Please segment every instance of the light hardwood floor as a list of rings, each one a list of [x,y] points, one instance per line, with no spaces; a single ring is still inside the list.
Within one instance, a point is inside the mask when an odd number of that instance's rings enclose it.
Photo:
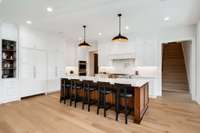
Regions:
[[[28,99],[24,100],[20,102],[16,102],[0,105],[0,133],[200,133],[200,106],[195,103],[191,102],[188,94],[164,93],[163,97],[156,99],[150,99],[150,107],[146,113],[144,118],[140,125],[133,124],[130,117],[128,125],[124,125],[124,115],[120,115],[120,121],[118,122],[115,121],[115,113],[112,111],[108,111],[108,117],[106,118],[103,117],[102,112],[98,117],[96,114],[96,106],[92,107],[91,112],[87,113],[87,109],[82,110],[80,106],[76,108],[66,105],[58,103],[60,94],[56,93],[48,96],[41,96]]]

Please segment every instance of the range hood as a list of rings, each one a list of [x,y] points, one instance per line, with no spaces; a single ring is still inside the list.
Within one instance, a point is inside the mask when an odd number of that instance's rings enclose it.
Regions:
[[[109,59],[112,60],[135,60],[135,53],[122,53],[120,54],[113,54],[109,55]]]

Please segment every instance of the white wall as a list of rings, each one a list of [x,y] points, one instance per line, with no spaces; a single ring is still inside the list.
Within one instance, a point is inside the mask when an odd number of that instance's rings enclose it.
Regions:
[[[160,40],[162,43],[167,42],[182,41],[186,41],[194,39],[196,35],[196,25],[190,25],[190,26],[174,27],[161,29],[160,34],[159,32],[160,36]]]
[[[192,42],[190,41],[185,41],[187,42],[183,42],[182,45],[184,57],[186,69],[187,76],[189,87],[190,92],[192,91],[191,88],[193,87],[192,84],[192,78],[193,80],[192,73],[192,65],[193,67],[192,60]]]
[[[197,49],[196,47],[197,55],[197,60],[196,58],[197,64],[197,76],[196,74],[197,81],[196,84],[197,82],[197,86],[196,89],[197,87],[196,94],[198,95],[196,95],[198,103],[200,104],[200,21],[197,26]]]

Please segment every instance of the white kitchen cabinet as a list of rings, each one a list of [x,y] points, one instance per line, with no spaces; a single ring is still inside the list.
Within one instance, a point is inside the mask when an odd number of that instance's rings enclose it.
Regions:
[[[53,52],[52,51],[48,53],[48,83],[47,92],[51,92],[58,91],[60,88],[60,77],[64,74],[65,66],[65,62],[64,53],[60,52],[55,52],[57,51]]]
[[[16,78],[3,79],[1,78],[2,74],[2,64],[0,64],[0,104],[3,103],[19,100],[20,100],[19,94],[18,80],[18,65],[17,67],[18,61],[18,28],[15,24],[3,22],[0,22],[0,51],[2,51],[2,39],[10,40],[15,41],[16,41],[17,44],[16,49],[16,60],[17,58],[16,67]],[[2,57],[2,54],[0,54],[0,62],[3,62],[1,61]]]
[[[1,94],[0,95],[0,103],[4,103],[13,101],[20,100],[20,98],[18,92],[18,83],[16,79],[3,79],[5,80],[1,80],[0,83],[1,88],[0,89]]]
[[[20,57],[21,61],[20,66],[20,91],[21,97],[29,96],[38,94],[47,92],[46,91],[47,85],[46,78],[47,80],[47,56],[45,51],[35,49],[25,48],[21,48],[21,52]]]
[[[6,80],[2,80],[2,85],[3,93],[4,97],[3,95],[3,100],[4,104],[6,102],[15,101],[20,99],[18,92],[19,92],[18,89],[18,83],[16,79],[4,79]]]
[[[5,98],[5,91],[2,80],[0,78],[0,104],[4,102],[3,101]]]

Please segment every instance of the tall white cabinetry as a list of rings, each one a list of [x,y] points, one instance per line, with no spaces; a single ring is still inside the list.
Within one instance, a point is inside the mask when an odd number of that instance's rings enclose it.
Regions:
[[[20,58],[20,91],[21,97],[24,97],[38,94],[47,92],[44,90],[47,88],[47,84],[46,80],[47,76],[47,55],[45,51],[36,49],[29,48],[25,48],[21,47]]]
[[[7,79],[8,78],[2,79],[2,54],[0,54],[0,77],[0,103],[3,103],[18,100],[20,99],[19,94],[18,82],[18,29],[16,25],[14,24],[2,22],[0,22],[0,51],[2,51],[2,39],[4,39],[14,41],[16,42],[16,61],[17,59],[16,66],[16,74],[15,78],[11,78]]]
[[[65,66],[64,53],[56,51],[50,51],[52,52],[48,52],[48,83],[47,92],[51,92],[58,91],[60,88],[60,77],[64,74]]]
[[[36,30],[21,26],[20,29],[20,81],[20,85],[21,97],[22,97],[39,94],[40,93],[46,93],[56,91],[60,89],[60,80],[59,80],[61,73],[64,73],[65,63],[64,59],[65,61],[64,53],[60,51],[64,51],[64,46],[65,44],[63,40],[58,35]]]
[[[0,51],[2,51],[1,45],[3,39],[8,40],[15,41],[17,46],[16,51],[16,61],[17,59],[16,66],[17,70],[16,71],[16,78],[2,79],[2,54],[0,54],[0,104],[12,101],[19,100],[23,97],[35,95],[42,93],[46,93],[56,91],[60,89],[60,77],[64,74],[66,62],[65,59],[65,41],[60,37],[56,34],[40,31],[26,27],[21,26],[17,26],[13,24],[5,22],[0,22]]]

